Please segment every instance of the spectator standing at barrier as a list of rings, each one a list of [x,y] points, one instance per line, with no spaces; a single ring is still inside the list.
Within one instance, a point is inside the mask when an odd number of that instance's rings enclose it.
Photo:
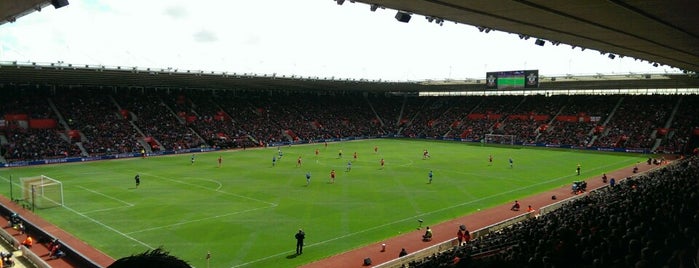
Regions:
[[[297,233],[295,235],[295,239],[297,240],[296,247],[296,254],[298,255],[302,254],[305,236],[305,232],[301,229],[299,229]]]
[[[606,174],[607,173],[603,174],[602,178],[602,182],[606,184],[608,181],[608,179]]]
[[[609,181],[609,183],[610,187],[614,188],[613,187],[615,186],[616,182],[615,178],[611,178]]]
[[[464,238],[463,236],[464,243],[468,243],[471,239],[470,231],[469,230],[465,228],[465,225],[464,227]]]
[[[465,238],[466,226],[461,224],[457,232],[457,239],[459,243],[459,245],[463,245],[464,239]]]

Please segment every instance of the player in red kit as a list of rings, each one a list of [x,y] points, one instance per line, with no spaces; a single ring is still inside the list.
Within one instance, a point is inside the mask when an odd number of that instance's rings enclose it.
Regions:
[[[382,170],[385,164],[385,162],[383,158],[381,158],[380,162],[380,166]]]
[[[357,161],[358,155],[357,157],[357,152],[355,152],[354,151],[353,156],[354,161]]]
[[[302,164],[302,159],[300,155],[297,159],[297,165],[295,166],[300,167]]]
[[[218,167],[220,168],[222,164],[222,156],[219,155],[217,162],[218,160]]]
[[[375,145],[374,148],[374,152],[377,153],[378,153],[378,146]]]
[[[336,174],[334,169],[332,169],[330,175],[331,183],[334,183],[335,182],[335,178]]]

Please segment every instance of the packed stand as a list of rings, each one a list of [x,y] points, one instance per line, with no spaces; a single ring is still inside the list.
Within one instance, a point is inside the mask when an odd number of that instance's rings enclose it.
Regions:
[[[625,96],[621,106],[617,109],[610,122],[605,127],[605,132],[595,141],[595,145],[601,147],[642,148],[650,148],[656,140],[651,137],[652,132],[666,123],[673,108],[677,101],[677,97],[660,95],[640,96]]]
[[[672,123],[666,135],[659,137],[663,139],[661,146],[657,151],[671,153],[680,152],[686,149],[690,150],[694,148],[684,148],[689,145],[689,143],[692,136],[697,129],[699,129],[699,104],[699,95],[688,95],[686,96],[682,96],[680,106],[672,121]]]
[[[82,140],[79,135],[71,139],[72,142],[81,142],[88,154],[92,156],[139,152],[142,146],[138,141],[138,134],[129,123],[127,118],[121,115],[110,97],[109,91],[100,89],[90,89],[70,90],[66,89],[64,94],[53,97],[53,101],[70,129],[80,131],[86,139]]]
[[[409,267],[639,267],[696,267],[699,244],[699,182],[696,176],[699,172],[699,158],[693,156],[658,170],[636,177],[628,178],[615,186],[596,190],[547,214],[521,222],[500,231],[472,240],[465,245],[443,253],[410,263]]]
[[[168,95],[163,97],[182,119],[185,120],[187,126],[192,127],[204,140],[208,146],[225,149],[254,147],[255,143],[250,140],[246,131],[240,128],[232,118],[216,103],[213,100],[216,96],[214,92],[208,91],[187,92],[183,91],[175,94]]]
[[[174,112],[153,92],[146,93],[142,91],[132,90],[123,90],[114,96],[117,101],[122,108],[136,115],[132,119],[146,137],[151,137],[156,140],[159,144],[151,144],[151,149],[155,151],[162,150],[179,150],[191,148],[196,148],[204,144],[202,140],[182,122],[179,120]]]
[[[405,136],[412,137],[435,138],[443,137],[447,130],[439,127],[445,125],[449,126],[453,122],[444,117],[451,112],[451,107],[456,104],[449,100],[456,98],[450,97],[433,97],[431,98],[427,98],[428,101],[425,106],[418,110],[414,116],[400,133]]]
[[[47,90],[42,88],[31,89],[21,88],[7,90],[7,94],[2,96],[0,106],[0,115],[26,115],[26,120],[7,120],[3,133],[8,142],[1,146],[1,150],[2,155],[8,162],[57,158],[76,156],[80,156],[82,152],[80,148],[69,142],[64,132],[57,128],[32,128],[27,126],[29,121],[33,119],[52,119],[58,121],[54,112],[51,108],[48,102],[49,94]]]
[[[551,124],[547,127],[545,131],[541,131],[537,142],[549,144],[566,145],[571,145],[584,147],[588,145],[596,133],[594,131],[597,125],[601,125],[608,116],[619,100],[618,96],[571,96],[569,100],[561,111],[559,115],[567,115],[586,116],[591,119],[588,121],[581,121],[571,122],[563,120],[553,120]]]

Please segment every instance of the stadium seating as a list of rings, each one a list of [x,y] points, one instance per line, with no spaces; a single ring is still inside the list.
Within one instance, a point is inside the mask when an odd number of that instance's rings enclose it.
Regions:
[[[140,152],[144,148],[150,151],[175,151],[198,147],[235,148],[294,142],[305,142],[350,137],[372,137],[390,135],[409,137],[480,141],[487,134],[514,135],[516,143],[640,149],[673,152],[685,150],[698,124],[696,116],[698,108],[690,105],[699,100],[696,96],[547,96],[450,97],[428,97],[422,98],[349,92],[333,93],[324,92],[244,91],[147,90],[122,88],[107,90],[96,88],[60,88],[56,91],[40,87],[13,91],[1,100],[0,112],[7,119],[4,127],[0,128],[1,154],[9,162],[72,156],[94,156]],[[35,119],[47,119],[59,122],[53,129],[28,127],[27,122]]]

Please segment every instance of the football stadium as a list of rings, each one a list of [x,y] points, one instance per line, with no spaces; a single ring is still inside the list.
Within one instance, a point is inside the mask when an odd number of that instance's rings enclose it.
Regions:
[[[526,1],[464,4],[458,1],[329,1],[339,10],[349,5],[365,7],[367,12],[391,11],[395,23],[413,23],[417,16],[441,27],[445,22],[475,26],[483,35],[495,30],[517,35],[519,40],[536,39],[535,46],[568,46],[599,51],[603,58],[631,57],[680,70],[672,73],[548,75],[533,67],[486,71],[480,79],[404,81],[245,73],[89,64],[0,61],[0,214],[8,221],[1,232],[1,267],[545,267],[696,267],[699,262],[699,116],[699,50],[699,23],[693,13],[672,4],[661,9],[642,1],[542,4]],[[0,6],[1,29],[50,8],[59,13],[72,7],[68,0],[11,1]],[[619,13],[645,28],[612,22]]]

